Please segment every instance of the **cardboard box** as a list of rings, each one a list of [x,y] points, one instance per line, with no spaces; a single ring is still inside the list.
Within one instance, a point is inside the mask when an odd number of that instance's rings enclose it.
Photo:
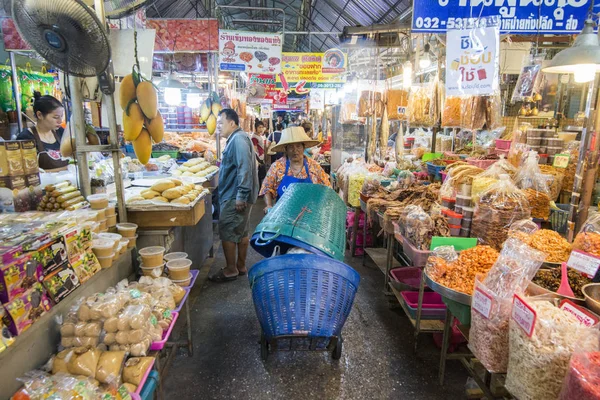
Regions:
[[[40,187],[40,191],[41,189],[41,181],[40,174],[36,172],[37,173],[33,173],[26,175],[25,176],[26,186],[31,187]]]
[[[21,190],[27,188],[27,183],[26,179],[24,175],[17,176],[12,176],[1,178],[0,183],[0,187],[7,188],[13,190]]]
[[[46,276],[68,261],[67,247],[63,236],[49,240],[38,247],[31,250],[33,260],[34,258],[42,267]]]
[[[0,143],[0,177],[7,176],[13,176],[24,175],[24,172],[22,159],[20,141],[5,141]]]
[[[4,324],[7,326],[13,335],[18,335],[25,331],[47,311],[51,309],[51,301],[46,294],[42,284],[36,282],[33,287],[14,299],[10,302],[5,304],[6,313],[3,319]]]
[[[0,267],[0,302],[6,303],[12,300],[16,297],[22,294],[36,283],[41,281],[43,277],[43,270],[40,264],[33,260],[30,254],[22,256],[10,264]]]
[[[102,269],[100,264],[93,252],[90,249],[89,251],[81,255],[74,260],[71,264],[80,281],[81,284],[85,283],[88,280]]]
[[[34,140],[22,140],[20,142],[21,152],[23,167],[25,174],[33,174],[38,173],[39,169],[37,150],[36,144]]]
[[[43,284],[52,300],[57,304],[65,298],[76,289],[80,286],[80,282],[74,270],[67,261],[43,279]]]

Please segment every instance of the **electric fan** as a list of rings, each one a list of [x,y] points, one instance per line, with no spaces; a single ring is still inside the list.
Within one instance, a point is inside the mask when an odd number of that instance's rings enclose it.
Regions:
[[[110,19],[118,19],[122,18],[131,14],[135,11],[143,7],[147,7],[153,4],[157,0],[104,0],[104,6],[106,17]]]

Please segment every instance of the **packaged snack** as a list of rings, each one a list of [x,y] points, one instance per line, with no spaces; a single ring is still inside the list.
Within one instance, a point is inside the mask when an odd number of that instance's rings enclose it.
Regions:
[[[600,398],[600,352],[576,352],[571,358],[568,370],[560,396],[560,400],[594,400]]]
[[[589,217],[584,224],[581,230],[577,235],[573,243],[573,250],[580,250],[600,258],[600,213],[596,213]]]
[[[6,303],[19,296],[32,287],[34,283],[42,281],[43,271],[41,265],[31,258],[31,254],[26,254],[9,264],[0,266],[0,302]]]
[[[102,383],[117,387],[121,384],[122,378],[122,371],[125,363],[126,353],[122,351],[105,351],[100,355],[95,373],[95,379]]]
[[[81,285],[73,268],[67,262],[43,278],[43,284],[51,298],[56,303],[60,302]]]
[[[428,83],[421,87],[413,87],[410,92],[408,102],[408,119],[412,127],[413,126],[422,126],[429,127],[434,125],[435,121],[435,110],[434,97],[435,85],[432,83]]]
[[[535,152],[530,151],[527,156],[523,165],[515,177],[515,182],[518,187],[523,190],[531,208],[531,217],[548,220],[550,213],[550,194],[547,183],[548,177],[542,173],[538,165],[539,156]]]
[[[67,363],[66,362],[69,373],[78,376],[84,376],[94,378],[100,357],[102,351],[92,348],[74,348],[71,356]]]
[[[124,367],[122,375],[124,382],[138,386],[140,384],[143,377],[148,369],[153,363],[154,359],[150,357],[135,357],[127,360]]]
[[[42,265],[45,274],[51,272],[67,261],[68,259],[67,247],[63,236],[62,235],[56,238],[51,239],[40,245],[29,250],[31,252],[32,258]]]
[[[409,93],[407,90],[399,89],[389,89],[386,93],[388,119],[393,120],[402,120],[406,119],[406,114],[408,103]]]
[[[18,335],[26,330],[47,311],[51,309],[51,301],[47,296],[41,284],[36,282],[31,288],[19,296],[4,305],[7,312],[6,319],[6,324],[13,335]]]

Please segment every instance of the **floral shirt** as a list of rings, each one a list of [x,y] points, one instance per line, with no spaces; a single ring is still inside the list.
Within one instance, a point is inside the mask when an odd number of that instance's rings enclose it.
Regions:
[[[263,182],[263,184],[259,194],[261,196],[271,192],[273,198],[277,198],[277,189],[285,174],[287,157],[282,157],[272,164]],[[327,186],[331,186],[329,177],[318,163],[312,159],[304,157],[308,164],[308,168],[311,180],[315,184],[319,184]],[[306,170],[303,165],[300,173],[296,175],[297,178],[302,179],[306,178]],[[288,176],[292,176],[293,172],[291,168],[288,171]]]

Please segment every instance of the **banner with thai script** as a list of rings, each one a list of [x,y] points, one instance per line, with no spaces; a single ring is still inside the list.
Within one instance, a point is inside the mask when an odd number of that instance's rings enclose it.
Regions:
[[[146,29],[156,29],[155,46],[155,53],[166,52],[210,52],[218,50],[218,21],[215,19],[147,19],[146,24]]]
[[[499,63],[498,59],[499,37],[498,26],[460,30],[449,30],[447,34],[446,61],[446,96],[473,95],[490,95],[498,90],[498,75]]]
[[[312,89],[335,89],[343,87],[346,80],[347,60],[347,54],[338,49],[331,49],[323,53],[283,53],[282,64],[282,73],[277,75],[277,87],[282,88],[287,91],[295,90],[297,94],[306,94]]]
[[[451,29],[463,29],[468,28],[481,17],[500,16],[500,32],[516,34],[577,34],[581,31],[592,0],[476,0],[420,0],[413,3],[413,11],[412,31],[424,33],[446,32]],[[600,3],[594,7],[596,13],[600,10]]]
[[[276,74],[281,72],[282,47],[283,40],[281,34],[263,33],[242,31],[224,30],[219,30],[219,68],[223,71],[232,71],[271,74]]]
[[[281,89],[276,89],[276,79],[274,74],[248,74],[248,99],[265,99],[270,101],[275,104],[287,104],[287,93]]]

